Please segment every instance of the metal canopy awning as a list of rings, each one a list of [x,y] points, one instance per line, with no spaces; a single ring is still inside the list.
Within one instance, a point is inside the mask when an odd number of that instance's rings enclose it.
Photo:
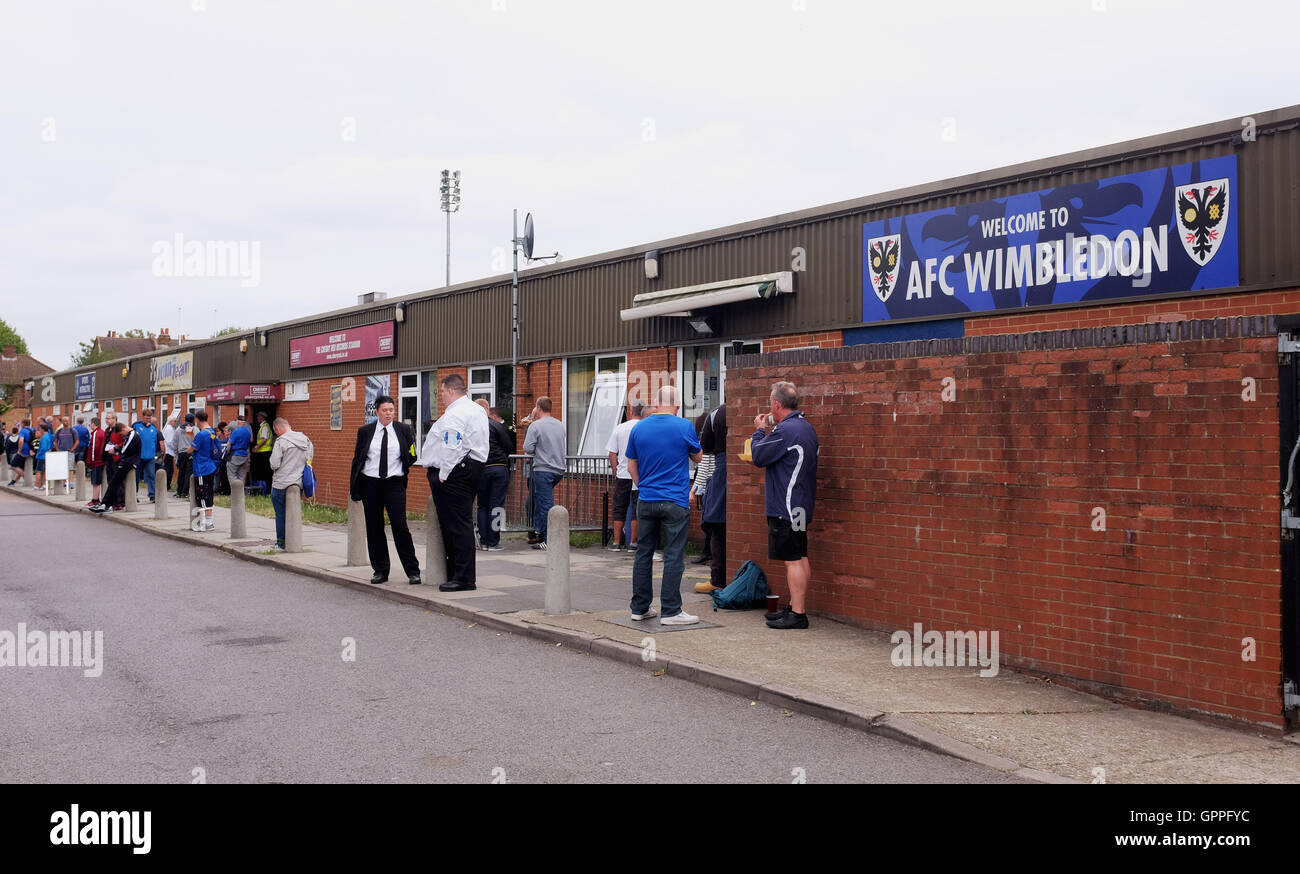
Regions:
[[[658,316],[690,316],[694,310],[753,299],[767,299],[779,294],[793,293],[793,271],[783,271],[774,273],[638,294],[633,299],[633,307],[620,310],[621,320],[627,321]]]

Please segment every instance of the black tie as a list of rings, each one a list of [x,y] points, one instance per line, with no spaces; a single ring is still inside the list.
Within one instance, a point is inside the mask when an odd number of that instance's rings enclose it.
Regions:
[[[379,466],[379,478],[387,478],[388,474],[388,432],[386,426],[383,430],[381,442]]]

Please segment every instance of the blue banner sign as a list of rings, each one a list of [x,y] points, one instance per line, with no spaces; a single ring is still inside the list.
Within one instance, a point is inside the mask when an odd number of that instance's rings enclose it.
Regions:
[[[79,401],[86,400],[94,400],[96,396],[96,373],[77,374],[75,386],[75,400]]]
[[[865,223],[863,227],[863,321],[868,323],[1141,297],[1198,290],[1227,289],[1238,285],[1236,156],[1228,156]]]

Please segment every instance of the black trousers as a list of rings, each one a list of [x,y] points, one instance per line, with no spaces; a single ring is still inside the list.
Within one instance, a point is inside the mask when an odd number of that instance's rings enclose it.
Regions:
[[[175,471],[175,456],[167,453],[164,457],[163,467],[167,475],[167,488],[171,490]]]
[[[504,507],[509,484],[509,468],[505,465],[484,466],[479,483],[477,516],[478,536],[481,544],[486,547],[499,545],[500,537],[499,523],[504,520]],[[498,517],[498,507],[502,513]]]
[[[125,483],[128,473],[135,469],[135,463],[128,461],[119,461],[114,463],[110,476],[108,485],[103,502],[107,506],[111,507],[124,505]]]
[[[370,477],[360,474],[362,499],[367,535],[367,546],[371,567],[377,573],[387,575],[390,570],[390,559],[384,527],[384,515],[387,511],[395,544],[404,570],[409,577],[420,574],[420,569],[406,518],[406,506],[407,476],[395,476],[382,479]]]
[[[484,466],[482,462],[466,458],[451,472],[446,481],[439,481],[438,470],[430,469],[428,475],[446,553],[447,581],[452,582],[476,583],[476,549],[475,545],[473,505],[478,492]]]
[[[176,485],[178,497],[186,498],[189,494],[190,478],[192,467],[192,457],[188,452],[178,456],[176,468],[177,476]]]
[[[703,523],[707,534],[706,544],[711,556],[710,565],[711,577],[710,581],[713,586],[720,588],[725,587],[728,582],[725,578],[726,554],[726,523]]]

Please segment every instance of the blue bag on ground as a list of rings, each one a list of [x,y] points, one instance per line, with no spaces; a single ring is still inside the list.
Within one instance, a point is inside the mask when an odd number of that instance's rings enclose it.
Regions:
[[[715,589],[710,593],[715,611],[719,609],[748,609],[765,604],[765,600],[769,592],[766,576],[761,567],[752,561],[746,561],[741,565],[732,581],[726,586],[720,589]]]

